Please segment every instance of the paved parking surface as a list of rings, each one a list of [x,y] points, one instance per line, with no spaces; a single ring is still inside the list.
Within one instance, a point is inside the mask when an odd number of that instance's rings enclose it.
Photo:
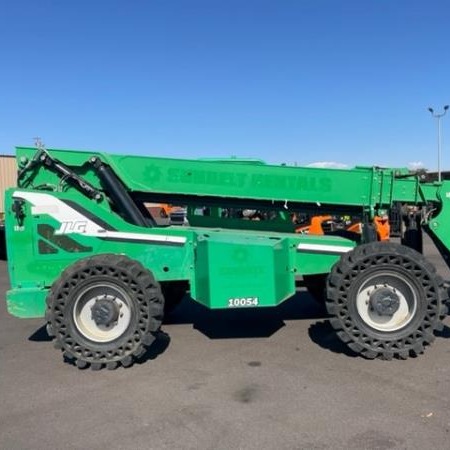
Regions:
[[[81,371],[65,363],[49,341],[41,320],[20,320],[7,315],[4,301],[0,301],[0,449],[11,449],[323,449],[450,449],[450,328],[446,328],[421,357],[404,361],[369,361],[355,356],[336,339],[321,311],[305,291],[276,309],[211,312],[187,300],[165,321],[165,332],[146,356],[146,361],[131,368],[97,372]],[[440,258],[427,243],[426,252],[445,277],[450,278]],[[7,288],[6,263],[0,260],[0,300]]]

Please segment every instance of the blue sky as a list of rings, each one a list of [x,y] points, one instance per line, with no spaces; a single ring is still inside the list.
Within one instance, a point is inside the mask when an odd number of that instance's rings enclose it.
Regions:
[[[40,136],[48,147],[104,150],[116,153],[134,153],[173,157],[235,156],[260,158],[270,162],[307,164],[317,161],[335,161],[347,164],[401,166],[420,161],[429,169],[437,169],[436,123],[427,110],[428,105],[438,110],[450,101],[450,2],[443,0],[148,0],[59,0],[0,0],[0,153],[12,153],[14,145],[30,145],[34,136]],[[450,114],[443,119],[442,168],[450,169]]]

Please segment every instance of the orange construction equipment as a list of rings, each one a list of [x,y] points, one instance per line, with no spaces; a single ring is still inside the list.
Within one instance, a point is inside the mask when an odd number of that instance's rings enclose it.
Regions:
[[[322,215],[324,216],[318,215],[320,216],[314,216],[312,217],[309,225],[303,226],[296,228],[295,233],[307,234],[320,235],[324,235],[324,230],[323,232],[322,224],[327,221],[332,220],[333,217],[330,215]]]
[[[296,228],[296,233],[318,235],[324,235],[325,233],[322,227],[323,223],[329,221],[333,220],[333,216],[329,215],[319,215],[311,217],[310,224]],[[390,237],[390,229],[389,218],[386,214],[382,216],[375,216],[373,221],[377,235],[378,241],[388,241]],[[362,222],[357,222],[350,225],[345,229],[350,232],[361,234],[362,232]]]
[[[390,229],[389,218],[386,214],[382,216],[375,216],[374,221],[375,228],[377,233],[378,240],[381,241],[388,241],[390,237]]]

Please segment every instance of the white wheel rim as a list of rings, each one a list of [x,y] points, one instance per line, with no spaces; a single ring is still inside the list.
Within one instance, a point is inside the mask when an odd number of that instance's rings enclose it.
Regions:
[[[120,288],[112,284],[104,283],[105,284],[90,286],[83,290],[77,297],[74,304],[73,313],[73,320],[79,332],[86,338],[95,342],[104,343],[112,341],[120,337],[127,329],[131,320],[130,300],[127,294]],[[106,300],[115,303],[119,309],[119,315],[116,322],[108,326],[102,325],[98,325],[92,317],[92,309],[97,300]]]
[[[371,283],[369,279],[364,285],[363,289],[358,292],[356,302],[357,310],[359,315],[364,322],[371,327],[379,331],[390,332],[396,331],[407,325],[414,318],[417,308],[417,299],[412,285],[403,278],[396,277],[390,274],[390,279],[395,278],[400,281],[403,289],[388,284],[390,283]],[[381,315],[371,307],[370,298],[372,292],[381,287],[389,289],[396,295],[399,300],[399,308],[391,315]],[[376,278],[381,276],[377,273]],[[408,290],[410,295],[407,296]]]

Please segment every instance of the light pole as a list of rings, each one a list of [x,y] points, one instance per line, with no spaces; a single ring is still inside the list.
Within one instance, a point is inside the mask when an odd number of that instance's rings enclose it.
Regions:
[[[438,137],[438,182],[441,182],[441,118],[446,114],[448,109],[449,109],[449,105],[445,105],[442,113],[435,113],[433,109],[434,108],[429,107],[428,110],[432,115],[433,117],[437,119]]]

